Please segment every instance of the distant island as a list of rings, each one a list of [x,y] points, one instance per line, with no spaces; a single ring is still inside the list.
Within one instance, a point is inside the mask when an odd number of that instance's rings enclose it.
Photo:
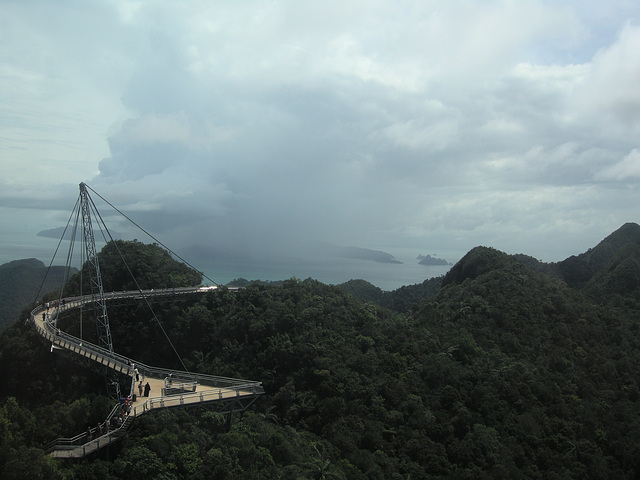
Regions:
[[[370,260],[377,262],[385,263],[402,264],[402,262],[396,260],[394,256],[383,251],[372,250],[370,249],[358,247],[339,247],[336,256],[347,258]]]
[[[402,264],[402,262],[396,260],[394,256],[386,252],[382,251],[359,247],[351,246],[340,246],[331,244],[324,242],[318,242],[312,245],[313,249],[311,253],[313,255],[348,258],[373,261],[383,263],[398,264]]]
[[[71,240],[72,233],[72,229],[66,229],[63,227],[58,227],[52,229],[44,230],[37,233],[36,235],[40,237],[60,239],[64,236],[64,240]],[[115,231],[111,231],[113,238],[119,239],[123,238],[121,234]],[[78,236],[74,241],[79,241],[80,237]]]
[[[434,266],[435,265],[452,265],[452,264],[443,259],[442,259],[429,255],[423,256],[425,255],[418,255],[417,259],[419,260],[419,264],[422,265]]]

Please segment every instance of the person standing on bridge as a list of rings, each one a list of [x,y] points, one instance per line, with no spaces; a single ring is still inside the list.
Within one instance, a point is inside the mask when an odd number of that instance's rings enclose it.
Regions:
[[[143,385],[141,380],[140,383],[138,385],[139,396],[142,397],[143,389]]]
[[[147,397],[149,396],[149,391],[150,393],[151,388],[148,382],[147,382],[144,388],[144,396]]]

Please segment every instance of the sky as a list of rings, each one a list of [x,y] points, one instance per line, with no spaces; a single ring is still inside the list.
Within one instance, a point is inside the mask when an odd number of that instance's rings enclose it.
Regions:
[[[66,226],[82,181],[178,253],[259,258],[302,255],[316,242],[381,250],[391,253],[434,254],[454,262],[478,244],[512,253],[524,253],[550,263],[587,250],[627,222],[640,222],[640,2],[633,0],[405,1],[391,0],[315,1],[66,1],[0,0],[0,251],[0,262],[45,255],[35,246],[37,232]],[[133,233],[94,198],[111,229],[145,240]]]

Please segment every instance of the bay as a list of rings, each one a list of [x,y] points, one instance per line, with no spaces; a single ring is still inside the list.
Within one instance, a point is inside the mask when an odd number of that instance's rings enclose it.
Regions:
[[[452,265],[432,266],[419,265],[416,252],[412,250],[396,257],[401,263],[385,263],[358,259],[333,257],[311,258],[281,258],[273,259],[245,258],[223,259],[191,258],[185,254],[191,264],[206,275],[205,282],[223,285],[235,279],[278,281],[292,278],[303,279],[312,278],[324,283],[336,285],[354,279],[363,279],[386,291],[391,291],[406,285],[412,285],[420,283],[427,279],[443,275],[450,269]],[[5,238],[5,243],[0,252],[0,264],[20,259],[37,258],[48,266],[59,242],[55,239],[36,236],[23,236],[16,234]],[[61,242],[53,265],[64,265],[69,247],[68,242]],[[79,248],[74,254],[74,266],[79,268]],[[103,242],[97,242],[98,250],[103,246]]]
[[[284,259],[277,261],[227,261],[211,262],[204,267],[202,271],[209,279],[218,284],[225,284],[235,279],[275,281],[284,280],[292,278],[303,279],[311,278],[327,284],[337,285],[353,279],[360,279],[365,280],[385,291],[391,291],[406,285],[411,285],[421,283],[427,279],[443,275],[450,269],[451,265],[433,266],[419,265],[417,258],[410,263],[394,264],[347,258],[332,258],[301,260]]]

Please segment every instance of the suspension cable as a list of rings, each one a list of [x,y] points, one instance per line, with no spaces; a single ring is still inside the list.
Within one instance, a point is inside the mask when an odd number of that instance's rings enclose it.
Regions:
[[[191,374],[185,364],[159,319],[151,305],[147,297],[144,293],[138,282],[125,259],[121,251],[106,225],[100,213],[97,209],[91,197],[88,197],[93,211],[97,219],[99,219],[98,224],[102,234],[106,232],[133,281],[137,289],[150,311],[152,315],[181,364],[185,372]],[[102,226],[104,227],[104,231],[102,230]]]
[[[76,220],[71,230],[71,234],[70,243],[67,255],[66,266],[66,270],[63,281],[63,287],[69,280],[71,278],[69,277],[75,245],[77,233],[78,219],[80,212],[80,208],[78,208],[76,215]],[[64,295],[63,288],[62,286],[59,291],[59,295],[58,302],[60,303]],[[57,322],[58,316],[56,316],[56,326]],[[82,263],[81,266],[82,269]]]
[[[117,212],[139,229],[151,238],[158,244],[164,248],[184,263],[190,267],[195,270],[214,285],[219,286],[218,284],[179,255],[166,246],[150,233],[121,211],[112,204],[93,189],[87,185],[85,186],[94,193]]]
[[[97,219],[97,223],[105,243],[111,241],[134,283],[154,318],[185,371],[192,376],[152,307],[147,296],[143,291],[138,283],[117,244],[106,225],[92,198],[88,194],[89,208],[94,214]],[[60,299],[62,298],[64,285],[69,279],[74,246],[76,238],[79,219],[81,212],[81,194],[73,208],[62,234],[34,301],[37,301],[44,286],[45,281],[68,229],[75,213],[76,219],[71,231],[71,244],[67,254],[66,267],[63,283],[60,289]],[[86,188],[90,190],[108,205],[170,253],[208,280],[214,285],[219,286],[217,283],[169,248],[89,186],[84,184]],[[84,252],[82,248],[80,274],[80,294],[82,297],[83,285]],[[82,338],[82,310],[80,316],[80,338]]]
[[[51,269],[56,256],[59,249],[61,245],[72,218],[76,210],[79,206],[80,199],[78,198],[75,205],[72,210],[66,225],[56,248],[53,256],[46,271],[41,284],[35,297],[33,302],[36,302],[40,296],[45,283],[47,277]],[[65,282],[66,278],[70,269],[70,265],[67,263],[65,273],[61,287],[61,292]]]
[[[80,290],[79,288],[80,297],[83,298],[83,275],[85,259],[85,249],[81,247],[80,249],[81,251],[80,284]],[[80,305],[79,326],[80,335],[80,339],[83,340],[83,321],[84,301],[81,301]],[[81,238],[84,238],[84,222],[82,225]]]

